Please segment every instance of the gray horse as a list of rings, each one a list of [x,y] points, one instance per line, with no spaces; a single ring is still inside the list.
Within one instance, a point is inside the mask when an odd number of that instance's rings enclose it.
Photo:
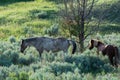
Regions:
[[[73,47],[72,52],[73,55],[75,53],[76,49],[76,43],[74,41],[65,39],[66,38],[59,38],[53,39],[55,38],[41,37],[35,37],[33,38],[23,39],[21,43],[21,47],[20,51],[23,53],[26,48],[32,46],[36,48],[36,49],[39,53],[39,54],[41,58],[41,54],[42,54],[44,50],[48,52],[50,51],[54,52],[61,51],[67,52],[70,45],[74,46]]]

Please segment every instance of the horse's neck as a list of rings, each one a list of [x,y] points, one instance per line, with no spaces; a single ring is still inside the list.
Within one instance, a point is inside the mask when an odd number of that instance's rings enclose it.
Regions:
[[[101,45],[97,47],[98,51],[103,51],[106,47],[108,45],[101,44],[103,45]]]
[[[35,43],[31,41],[27,43],[27,46],[31,47],[29,46],[35,46]]]

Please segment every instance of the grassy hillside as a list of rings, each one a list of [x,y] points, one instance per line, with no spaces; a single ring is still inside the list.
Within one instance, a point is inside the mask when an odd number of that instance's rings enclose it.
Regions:
[[[25,49],[25,54],[23,54],[19,51],[20,45],[20,43],[14,38],[10,38],[9,41],[0,41],[0,79],[3,80],[119,80],[120,78],[120,67],[117,69],[116,69],[109,64],[109,61],[107,56],[100,55],[98,56],[95,49],[91,51],[87,49],[86,51],[81,54],[77,52],[73,55],[71,57],[71,54],[69,53],[65,53],[61,51],[56,53],[49,52],[49,53],[44,51],[42,55],[42,60],[39,56],[39,53],[33,47]],[[113,44],[117,44],[117,46],[120,46],[120,35],[115,34],[102,36],[104,35],[97,34],[95,37],[99,38],[99,39],[104,41],[106,43]],[[71,49],[69,49],[69,51],[70,53]],[[114,38],[114,40],[110,40]],[[86,43],[88,43],[87,40]]]
[[[58,7],[57,9],[58,4],[54,2],[59,0],[0,0],[0,80],[119,80],[120,78],[120,65],[118,69],[117,69],[110,65],[109,61],[107,56],[100,55],[98,56],[95,48],[91,51],[87,49],[81,54],[82,53],[77,52],[73,55],[70,54],[71,49],[70,47],[67,54],[62,51],[54,53],[52,52],[47,53],[49,52],[44,51],[42,55],[42,60],[39,56],[39,53],[37,52],[35,48],[31,47],[26,49],[24,54],[23,55],[20,51],[20,42],[21,38],[25,38],[30,37],[37,36],[56,35],[54,36],[58,37],[58,28],[59,26],[56,19],[57,17]],[[102,23],[100,26],[100,33],[96,33],[88,37],[85,41],[85,46],[89,45],[88,44],[88,41],[92,38],[96,38],[103,41],[104,43],[118,46],[120,49],[120,10],[119,12],[120,1],[118,0],[98,0],[97,4],[95,5],[94,12],[95,12],[93,18],[98,19],[98,17],[97,13],[101,13],[104,9],[108,10],[105,12],[105,19],[103,19]],[[108,7],[105,7],[101,8],[104,2]],[[67,35],[69,33],[63,33]]]
[[[94,9],[94,13],[93,13],[95,18],[99,18],[99,14],[101,14],[100,17],[103,17],[101,21],[102,21],[102,24],[100,26],[100,32],[105,34],[108,33],[110,34],[112,32],[119,33],[120,31],[120,14],[119,16],[120,12],[120,1],[118,0],[98,0],[98,1],[95,8]]]
[[[49,27],[53,24],[54,18],[57,11],[56,4],[52,2],[48,2],[40,0],[40,1],[21,2],[18,2],[9,4],[7,3],[3,5],[0,6],[0,35],[1,39],[3,39],[7,38],[11,35],[16,36],[14,37],[19,37],[24,35],[28,35],[28,37],[30,33],[34,35],[34,34],[38,35],[37,34],[41,35],[42,34],[44,30],[42,29],[45,29]]]
[[[23,1],[18,0],[12,1],[14,0],[7,1],[1,1],[0,4],[0,39],[5,40],[10,36],[14,36],[20,38],[18,37],[24,36],[28,37],[30,36],[41,35],[45,35],[47,29],[50,28],[51,25],[56,24],[55,20],[57,11],[58,11],[57,6],[58,4],[55,3],[54,0],[34,0],[36,1],[31,0],[27,0]],[[104,33],[119,32],[120,30],[120,10],[119,12],[120,5],[119,0],[99,0],[95,6],[94,11],[94,17],[97,18],[98,18],[99,15],[98,14],[104,10],[105,10],[105,13],[103,14],[105,19],[101,22],[103,22],[100,26],[100,33]],[[103,6],[106,5],[108,6]]]

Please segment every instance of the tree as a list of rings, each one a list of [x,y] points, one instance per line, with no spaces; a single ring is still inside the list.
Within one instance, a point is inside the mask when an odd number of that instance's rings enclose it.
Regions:
[[[80,51],[83,52],[84,48],[84,41],[93,31],[93,30],[97,29],[93,26],[97,25],[94,23],[93,25],[94,20],[93,22],[92,13],[91,15],[94,6],[95,0],[63,0],[64,7],[62,9],[61,7],[60,15],[62,18],[62,22],[64,23],[62,23],[64,27],[62,28],[67,29],[68,29],[71,37],[72,35],[77,36],[79,41],[78,41],[80,45]],[[99,23],[96,24],[99,25]]]

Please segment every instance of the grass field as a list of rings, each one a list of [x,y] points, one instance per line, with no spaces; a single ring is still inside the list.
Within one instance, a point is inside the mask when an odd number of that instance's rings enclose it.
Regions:
[[[119,80],[120,78],[120,65],[118,69],[115,68],[110,65],[107,56],[100,55],[98,56],[95,48],[91,51],[86,48],[86,50],[82,53],[78,52],[78,51],[73,55],[70,54],[71,48],[68,51],[68,53],[65,53],[62,51],[56,53],[44,51],[42,55],[42,60],[39,56],[39,54],[34,47],[27,48],[24,55],[20,51],[20,47],[21,39],[30,37],[41,36],[51,36],[57,37],[61,36],[65,37],[70,33],[64,33],[64,31],[59,31],[58,29],[60,25],[59,24],[57,19],[58,17],[57,12],[58,14],[58,6],[59,4],[54,2],[54,0],[8,0],[0,0],[0,80]],[[98,13],[104,9],[105,9],[109,10],[105,12],[105,18],[101,25],[100,26],[100,30],[92,35],[89,36],[85,41],[85,46],[87,46],[88,42],[91,38],[96,38],[103,41],[104,43],[118,46],[120,49],[120,1],[118,0],[99,0],[96,4],[94,10],[94,12]],[[104,4],[108,5],[112,5],[109,7],[101,8],[100,6]],[[99,17],[95,15],[96,16],[92,16],[97,19]]]
[[[0,8],[0,30],[1,36],[0,34],[1,39],[3,39],[7,38],[12,35],[16,37],[21,37],[19,36],[28,35],[26,34],[30,32],[25,32],[25,33],[23,32],[27,29],[32,32],[35,32],[32,34],[39,34],[43,33],[44,30],[42,30],[49,27],[53,24],[54,16],[55,18],[54,13],[55,15],[57,11],[56,4],[52,2],[38,1],[39,2],[35,1],[33,2],[29,1],[31,2],[18,2],[10,4],[1,5]]]

